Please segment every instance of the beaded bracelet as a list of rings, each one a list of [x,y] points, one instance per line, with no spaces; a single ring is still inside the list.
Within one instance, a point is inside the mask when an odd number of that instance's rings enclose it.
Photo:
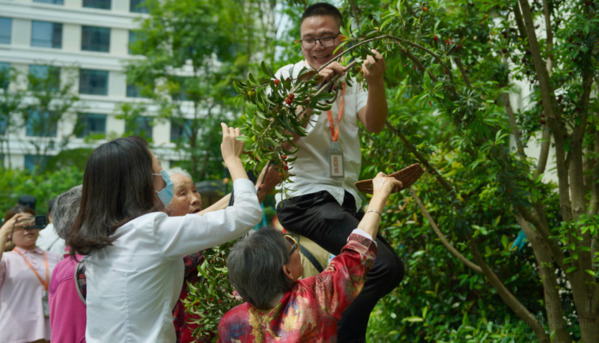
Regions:
[[[366,214],[367,213],[373,212],[376,213],[382,218],[382,213],[376,210],[372,209],[371,210],[367,210]]]

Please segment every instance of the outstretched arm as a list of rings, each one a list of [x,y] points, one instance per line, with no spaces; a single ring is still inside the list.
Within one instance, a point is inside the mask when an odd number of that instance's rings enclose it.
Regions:
[[[385,67],[385,62],[382,56],[376,50],[372,50],[373,54],[368,56],[365,60],[362,67],[362,71],[368,86],[368,98],[366,106],[358,112],[358,117],[366,129],[370,132],[378,133],[384,128],[386,118],[388,113],[388,108],[386,99],[384,79],[383,78]]]
[[[373,180],[373,196],[371,199],[366,213],[358,225],[358,228],[371,235],[372,239],[376,239],[380,222],[385,204],[388,197],[396,184],[399,188],[401,186],[401,182],[392,177],[389,177],[380,171]]]

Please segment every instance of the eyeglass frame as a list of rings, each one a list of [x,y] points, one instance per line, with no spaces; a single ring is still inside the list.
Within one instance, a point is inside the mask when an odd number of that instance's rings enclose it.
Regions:
[[[335,39],[341,35],[341,32],[340,32],[336,34],[336,35],[318,38],[312,38],[300,39],[299,41],[302,47],[307,50],[311,50],[315,48],[317,43],[320,43],[321,47],[325,48],[332,47],[334,44]],[[313,43],[312,47],[308,48],[304,46],[304,41],[314,40],[314,45]],[[331,43],[333,43],[333,44],[325,46],[323,42],[324,39],[331,39]]]
[[[298,249],[299,249],[299,244],[296,239],[295,239],[290,235],[284,235],[284,237],[286,240],[288,242],[292,244],[288,252],[289,257],[290,256]]]

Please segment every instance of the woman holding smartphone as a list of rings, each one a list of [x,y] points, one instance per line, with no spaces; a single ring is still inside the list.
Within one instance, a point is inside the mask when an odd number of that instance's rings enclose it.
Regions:
[[[43,251],[35,245],[40,229],[35,227],[35,218],[30,209],[19,205],[10,210],[5,218],[5,223],[0,229],[0,328],[2,342],[44,342],[50,340],[49,312],[47,293],[52,272],[55,266],[63,257],[57,253]],[[4,252],[6,244],[10,241],[15,245],[11,251]]]

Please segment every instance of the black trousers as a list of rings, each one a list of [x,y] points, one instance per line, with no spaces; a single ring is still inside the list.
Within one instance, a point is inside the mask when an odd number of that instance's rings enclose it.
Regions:
[[[349,235],[357,226],[364,213],[356,210],[354,198],[346,191],[342,207],[327,191],[319,192],[291,198],[283,201],[277,206],[277,215],[280,222],[287,230],[307,237],[335,255],[339,254]],[[373,268],[367,275],[364,288],[351,305],[346,309],[338,323],[338,342],[365,342],[366,330],[370,314],[379,299],[396,287],[404,277],[404,268],[403,264],[391,246],[379,236],[376,239],[378,251]]]

